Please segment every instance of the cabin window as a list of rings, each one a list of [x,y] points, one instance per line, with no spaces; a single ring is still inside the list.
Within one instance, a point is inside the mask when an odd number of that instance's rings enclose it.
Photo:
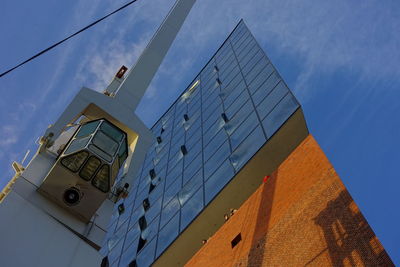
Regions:
[[[89,181],[93,176],[96,171],[101,164],[101,161],[97,158],[95,156],[91,156],[86,162],[84,166],[81,170],[79,174],[84,180]]]
[[[85,151],[82,151],[75,154],[65,157],[61,160],[61,164],[70,170],[74,172],[77,172],[83,164],[88,157],[89,153]]]
[[[119,162],[119,166],[121,167],[123,163],[126,159],[128,157],[128,153],[127,148],[126,139],[124,139],[121,144],[120,148],[118,152]]]
[[[89,141],[91,136],[89,136],[87,137],[78,139],[74,139],[70,144],[68,148],[65,152],[65,154],[70,154],[82,149],[86,146]]]
[[[109,190],[110,185],[109,178],[110,169],[108,165],[103,165],[92,181],[92,185],[99,189],[101,191],[105,193],[107,193]]]
[[[125,136],[123,132],[122,132],[118,129],[109,124],[110,123],[103,122],[100,127],[100,130],[103,131],[103,132],[114,140],[118,142],[120,142],[124,136]]]
[[[90,122],[81,126],[78,132],[75,137],[75,138],[79,138],[87,136],[95,132],[95,131],[97,127],[100,122],[101,121],[93,121],[91,122]]]
[[[93,144],[104,152],[111,156],[115,155],[116,152],[119,146],[120,145],[107,135],[101,131],[98,131],[95,135],[92,142],[93,142]]]

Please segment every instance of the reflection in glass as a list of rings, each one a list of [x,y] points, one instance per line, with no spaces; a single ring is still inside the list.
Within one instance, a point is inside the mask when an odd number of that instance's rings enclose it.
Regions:
[[[231,157],[232,163],[237,173],[243,165],[252,157],[265,142],[266,140],[260,126],[258,126],[246,139],[243,143],[241,143],[239,147],[232,153]]]
[[[228,158],[215,173],[206,181],[205,186],[205,195],[206,199],[205,200],[206,204],[210,202],[219,192],[230,180],[233,176],[234,174],[234,170]]]
[[[161,254],[171,243],[174,239],[175,239],[179,232],[179,213],[178,213],[161,229],[158,236],[157,255],[157,256]]]
[[[86,146],[89,141],[91,137],[92,136],[89,136],[84,138],[78,139],[74,139],[70,144],[68,148],[64,153],[65,154],[70,154],[77,151],[82,149]]]
[[[120,142],[124,136],[123,132],[122,132],[113,126],[106,122],[103,122],[100,127],[101,132],[102,131],[114,140],[118,142]]]
[[[188,200],[181,210],[181,231],[183,231],[192,220],[196,217],[203,207],[204,206],[203,195],[203,187],[201,187],[193,196],[192,198]]]
[[[96,129],[100,121],[93,121],[86,124],[82,125],[75,137],[75,138],[79,138],[92,134]]]
[[[230,142],[226,141],[225,142],[217,151],[204,165],[204,172],[205,180],[215,171],[230,154],[230,150],[229,143]]]
[[[230,137],[231,142],[232,150],[235,150],[237,147],[250,133],[258,124],[259,122],[257,117],[255,113],[251,113],[238,128],[234,131]]]
[[[257,108],[258,111],[260,116],[261,120],[268,114],[287,93],[288,89],[283,82],[280,82],[275,88],[260,104]]]
[[[91,156],[85,164],[81,171],[79,173],[82,178],[87,181],[91,179],[98,167],[100,166],[101,162],[99,159],[94,156]]]
[[[203,181],[202,172],[200,171],[194,175],[193,178],[188,181],[180,191],[178,194],[178,198],[181,205],[184,205],[186,202],[194,193],[201,185]]]
[[[180,208],[179,202],[177,197],[173,197],[169,203],[163,208],[161,216],[161,222],[160,227],[162,227],[177,213]]]
[[[290,116],[298,107],[299,106],[297,102],[291,94],[292,93],[288,93],[282,100],[268,116],[262,122],[268,138],[272,136],[275,132]]]
[[[109,191],[110,183],[109,179],[110,173],[109,166],[107,165],[103,165],[92,181],[92,185],[94,186],[103,192],[105,192],[105,193]]]
[[[153,262],[155,254],[156,242],[156,238],[155,238],[147,244],[140,252],[137,256],[136,260],[137,264],[137,266],[143,267],[147,267],[151,265]]]
[[[117,143],[112,139],[102,132],[100,131],[98,131],[95,135],[92,141],[92,143],[104,152],[112,156],[114,155],[118,148],[118,143]]]
[[[64,157],[61,161],[61,164],[66,167],[70,170],[74,172],[78,171],[86,159],[88,157],[89,153],[85,151],[82,151],[75,154]]]

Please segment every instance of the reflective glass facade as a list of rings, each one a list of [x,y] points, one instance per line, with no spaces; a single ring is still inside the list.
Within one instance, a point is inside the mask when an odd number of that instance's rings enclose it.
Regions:
[[[117,203],[108,230],[108,234],[101,252],[108,257],[111,266],[127,266],[135,259],[137,266],[150,266],[176,238],[216,196],[235,175],[300,106],[242,20],[225,42],[184,92],[152,128],[152,131],[157,138],[148,152],[144,163],[132,186],[132,190],[127,198]],[[124,212],[120,214],[117,207],[124,204]]]

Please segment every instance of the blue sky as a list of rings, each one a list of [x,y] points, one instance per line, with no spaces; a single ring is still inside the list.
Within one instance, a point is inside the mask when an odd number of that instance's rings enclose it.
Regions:
[[[400,3],[396,1],[351,1],[235,0],[202,0],[196,4],[136,112],[150,126],[163,113],[201,69],[240,19],[243,18],[278,70],[303,106],[310,131],[324,150],[366,218],[394,261],[400,264],[400,215],[398,207],[400,201],[398,163],[399,158],[400,76],[400,38],[398,32],[400,25]],[[0,79],[0,188],[4,185],[13,174],[10,164],[13,160],[21,161],[27,150],[35,151],[35,141],[57,117],[83,85],[101,92],[121,65],[131,66],[135,61],[172,5],[174,0],[139,0],[137,3],[103,23],[19,69]],[[22,0],[3,0],[0,4],[0,70],[1,72],[121,5],[123,0],[36,1]]]

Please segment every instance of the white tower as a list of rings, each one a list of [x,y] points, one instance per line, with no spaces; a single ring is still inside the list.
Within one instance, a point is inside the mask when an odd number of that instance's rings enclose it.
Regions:
[[[144,159],[145,154],[154,137],[139,118],[133,112],[140,101],[193,5],[196,0],[177,0],[173,7],[130,72],[125,76],[126,68],[122,67],[103,94],[87,88],[82,88],[55,123],[47,129],[41,140],[37,153],[26,167],[14,162],[15,176],[0,194],[0,234],[2,246],[0,250],[0,266],[9,267],[29,266],[34,267],[100,266],[101,257],[98,251],[106,232],[106,227],[111,214],[115,198],[112,188],[119,170],[123,167],[123,183],[130,183],[136,171]]]

